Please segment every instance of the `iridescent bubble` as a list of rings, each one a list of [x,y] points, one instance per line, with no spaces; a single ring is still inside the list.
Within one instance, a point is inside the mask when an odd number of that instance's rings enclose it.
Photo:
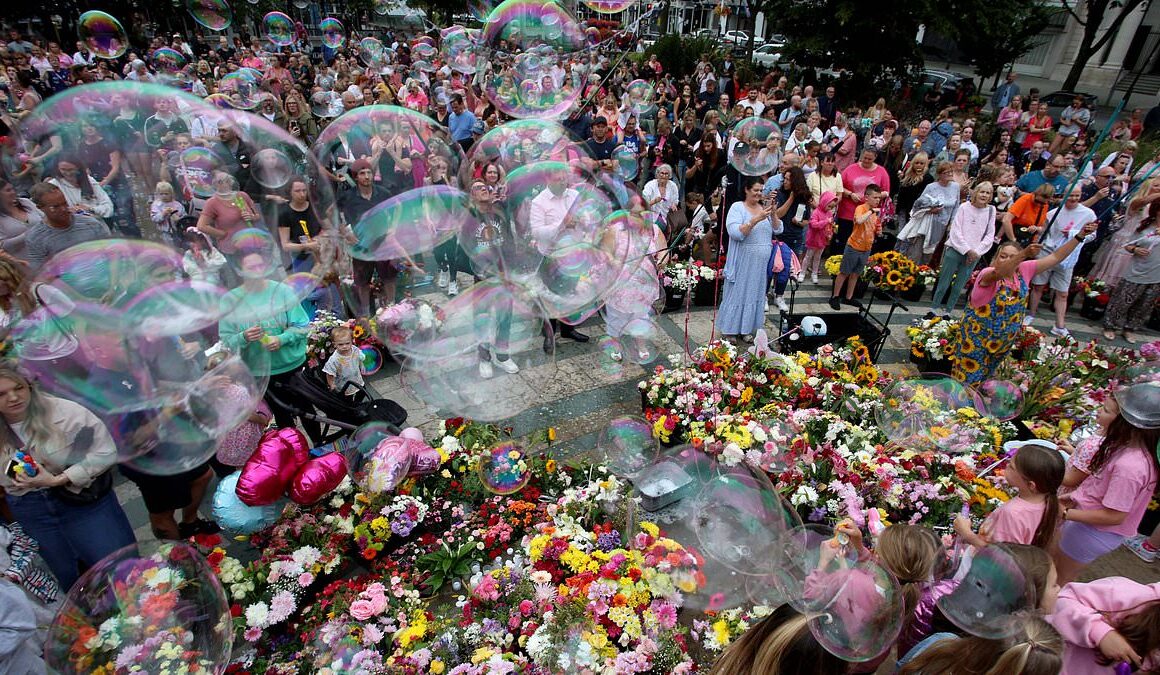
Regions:
[[[634,0],[583,0],[583,4],[596,12],[606,14],[613,14],[622,12],[635,3]]]
[[[602,458],[602,462],[613,474],[630,478],[639,471],[655,462],[659,451],[659,444],[652,432],[652,425],[639,416],[623,416],[612,419],[601,432],[596,445],[597,451]]]
[[[174,49],[166,47],[162,47],[153,52],[150,59],[156,71],[166,73],[175,73],[186,65],[186,58],[182,53]]]
[[[51,672],[72,674],[93,673],[95,663],[110,663],[128,658],[123,656],[133,646],[142,647],[132,652],[132,662],[144,672],[168,671],[175,658],[192,671],[222,672],[230,656],[234,634],[227,596],[209,563],[195,548],[184,543],[151,541],[138,543],[114,552],[90,568],[71,589],[49,627],[44,652],[44,660]],[[102,631],[111,637],[94,645],[90,641]],[[80,651],[76,645],[90,643]]]
[[[380,351],[376,347],[369,345],[359,347],[361,356],[362,368],[364,374],[369,375],[375,374],[381,370],[383,363],[383,357]]]
[[[779,537],[800,523],[794,511],[782,500],[764,471],[743,462],[734,466],[722,468],[718,475],[705,482],[696,498],[698,504],[693,513],[693,528],[704,552],[735,571],[749,575],[766,575],[774,572],[774,550]]]
[[[860,553],[849,546],[849,540],[836,534],[833,529],[823,525],[805,524],[788,530],[777,537],[769,558],[772,568],[769,575],[785,599],[797,610],[804,613],[824,612],[838,599],[836,589],[820,586],[811,586],[810,580],[850,567],[858,558]]]
[[[586,48],[587,37],[579,22],[561,6],[553,2],[543,3],[536,0],[506,0],[491,12],[481,32],[480,41],[482,48],[490,51],[489,70],[484,76],[484,92],[501,112],[513,117],[555,118],[564,115],[580,96],[581,91],[568,76],[558,80],[559,73],[552,70],[557,63]],[[535,83],[535,88],[522,83]]]
[[[488,167],[493,164],[500,169],[493,178],[498,181],[519,167],[541,161],[555,161],[569,163],[581,163],[590,159],[590,154],[584,145],[577,142],[565,128],[556,121],[536,119],[511,120],[489,130],[473,144],[461,169],[460,178],[462,185],[469,185],[475,177],[484,177]],[[497,197],[506,197],[506,193]]]
[[[315,115],[322,118],[331,118],[336,117],[342,114],[343,108],[339,94],[333,91],[319,91],[312,94],[310,102],[311,112]]]
[[[295,172],[292,162],[284,152],[276,148],[266,148],[258,151],[253,157],[251,164],[251,175],[261,186],[272,189],[278,189],[286,186]]]
[[[620,177],[627,181],[635,179],[640,170],[640,163],[638,154],[628,147],[620,146],[613,152],[612,159],[616,174]]]
[[[232,10],[225,0],[185,0],[187,9],[192,17],[198,24],[215,31],[223,31],[231,25],[233,16]]]
[[[979,384],[976,388],[977,395],[976,402],[976,408],[980,414],[989,416],[1002,421],[1014,419],[1021,414],[1024,402],[1023,390],[1018,385],[1008,380],[990,379]]]
[[[192,194],[202,198],[208,198],[214,194],[213,175],[221,166],[219,159],[211,149],[200,146],[195,146],[182,151],[179,156],[182,179],[185,187]]]
[[[875,409],[875,418],[881,431],[891,440],[929,436],[933,427],[946,420],[948,414],[961,408],[974,408],[975,397],[964,385],[946,376],[932,375],[895,381],[886,392],[886,404]]]
[[[780,155],[781,131],[775,122],[760,117],[748,117],[735,124],[733,135],[735,142],[729,147],[729,163],[743,175],[756,176],[770,173],[777,165]]]
[[[477,68],[476,64],[479,48],[466,30],[457,25],[444,35],[441,43],[440,54],[443,61],[455,71],[468,75],[475,73]]]
[[[115,59],[121,57],[128,49],[129,41],[125,30],[117,19],[111,15],[101,11],[85,11],[78,19],[78,37],[85,43],[95,56],[107,59]]]
[[[961,629],[972,635],[989,639],[1000,639],[1015,634],[1017,626],[1013,618],[1020,613],[1037,609],[1040,602],[1033,580],[1023,569],[1016,558],[1001,545],[992,545],[977,550],[970,562],[970,567],[960,584],[950,593],[939,598],[936,604],[946,618]]]
[[[620,338],[625,350],[624,358],[630,362],[642,365],[650,363],[660,355],[659,339],[660,329],[652,318],[645,316],[632,319],[623,328]]]
[[[359,41],[358,48],[358,53],[360,61],[367,66],[376,68],[382,65],[383,57],[386,49],[381,41],[376,38],[370,37],[366,37]],[[324,89],[332,88],[333,84],[331,87],[324,87]]]
[[[479,459],[478,473],[484,487],[494,494],[507,495],[517,492],[527,484],[531,477],[527,454],[521,446],[511,441],[503,441],[495,445]]]
[[[820,595],[828,595],[834,598],[825,612],[811,617],[808,624],[812,634],[826,650],[846,661],[857,663],[869,661],[878,657],[891,648],[897,640],[903,625],[905,602],[897,580],[875,560],[856,561],[852,566],[818,573],[812,581],[810,592]]]
[[[319,29],[322,34],[322,41],[325,46],[331,49],[339,49],[345,42],[346,38],[344,26],[339,20],[332,17],[323,18],[319,25]]]
[[[404,260],[432,250],[455,236],[460,227],[474,228],[474,215],[468,205],[467,197],[461,190],[445,185],[432,185],[414,189],[386,200],[366,212],[356,225],[355,231],[358,241],[351,248],[351,256],[361,260]]]
[[[630,110],[639,117],[651,114],[656,109],[655,96],[655,88],[651,82],[642,79],[638,79],[631,82],[626,86],[624,96],[625,102]]]
[[[585,31],[585,36],[589,45],[593,46],[597,45],[602,41],[600,29],[594,26],[589,26]]]
[[[284,13],[275,11],[265,15],[263,19],[263,28],[266,39],[275,46],[282,47],[293,45],[295,37],[294,21]]]
[[[413,45],[412,52],[413,59],[429,61],[437,57],[438,51],[434,45],[427,42],[420,42]]]
[[[217,93],[227,95],[231,109],[252,110],[258,106],[260,98],[260,83],[246,72],[237,71],[225,75],[218,81]]]
[[[468,5],[469,12],[476,20],[481,22],[485,21],[494,8],[494,3],[490,0],[469,0]]]

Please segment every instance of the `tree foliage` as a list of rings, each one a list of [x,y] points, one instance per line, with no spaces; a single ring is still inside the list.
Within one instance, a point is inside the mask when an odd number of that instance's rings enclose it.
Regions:
[[[1043,0],[1012,0],[984,5],[977,0],[950,0],[938,27],[940,31],[952,37],[959,48],[976,68],[978,73],[985,76],[999,71],[1036,46],[1043,30],[1056,8],[1049,8]]]
[[[1082,28],[1081,41],[1076,53],[1075,59],[1063,86],[1064,90],[1074,90],[1089,60],[1117,36],[1126,18],[1148,0],[1061,0],[1063,7]]]

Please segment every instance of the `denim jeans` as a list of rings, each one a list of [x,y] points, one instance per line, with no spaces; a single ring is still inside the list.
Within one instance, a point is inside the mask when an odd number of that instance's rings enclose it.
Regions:
[[[68,504],[54,497],[45,489],[18,496],[9,495],[7,499],[14,516],[28,534],[39,543],[42,556],[64,590],[69,589],[79,577],[78,564],[89,568],[111,553],[136,542],[132,528],[113,491],[94,503],[82,506]]]
[[[949,246],[945,246],[943,252],[939,275],[932,299],[931,310],[937,312],[942,308],[947,313],[953,311],[957,304],[964,288],[974,269],[977,262],[969,262],[966,256]],[[947,302],[943,303],[944,295]]]

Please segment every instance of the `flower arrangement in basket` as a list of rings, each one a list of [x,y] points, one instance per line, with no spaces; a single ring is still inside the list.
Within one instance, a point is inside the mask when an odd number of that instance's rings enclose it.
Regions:
[[[701,280],[712,281],[716,279],[717,271],[712,266],[704,264],[700,261],[680,261],[671,263],[664,268],[662,274],[662,281],[664,286],[681,291],[689,291],[695,288]]]
[[[883,290],[897,293],[910,290],[918,280],[918,265],[909,258],[896,251],[886,251],[870,256],[863,278]]]
[[[918,319],[907,330],[907,335],[911,342],[911,354],[913,358],[934,361],[948,359],[952,351],[952,340],[958,328],[958,321],[945,320],[940,317],[935,317],[930,319]]]
[[[359,347],[381,347],[382,343],[372,322],[366,317],[346,320],[339,319],[335,314],[326,310],[319,310],[308,326],[307,345],[307,365],[312,368],[323,365],[334,350],[332,332],[335,328],[343,326],[351,329],[354,343]]]
[[[918,265],[916,273],[917,277],[920,284],[925,287],[933,287],[937,282],[938,274],[934,269],[927,265]]]

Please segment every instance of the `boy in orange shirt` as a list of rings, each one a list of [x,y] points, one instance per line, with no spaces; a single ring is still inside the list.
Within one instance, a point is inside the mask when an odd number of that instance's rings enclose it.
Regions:
[[[881,188],[875,184],[869,184],[864,191],[864,202],[857,207],[854,216],[854,225],[842,255],[839,271],[829,304],[833,310],[840,310],[841,304],[862,308],[861,302],[853,298],[857,282],[868,261],[875,238],[881,234],[880,204],[883,196]],[[846,285],[845,299],[839,299],[842,294],[843,285]]]

